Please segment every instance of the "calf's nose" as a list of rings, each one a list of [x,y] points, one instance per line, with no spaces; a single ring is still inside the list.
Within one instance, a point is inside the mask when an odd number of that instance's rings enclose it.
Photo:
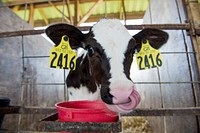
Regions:
[[[137,105],[140,101],[140,96],[138,92],[136,91],[134,86],[133,86],[128,89],[121,88],[115,89],[110,91],[110,95],[114,96],[113,97],[112,100],[113,104],[120,105],[120,104],[124,104],[128,103],[133,105],[132,106],[136,107]]]
[[[102,100],[106,103],[109,109],[116,112],[120,112],[125,113],[129,112],[133,109],[139,104],[140,100],[140,96],[136,89],[134,85],[122,85],[120,86],[115,86],[115,88],[103,87],[101,89],[101,96]]]

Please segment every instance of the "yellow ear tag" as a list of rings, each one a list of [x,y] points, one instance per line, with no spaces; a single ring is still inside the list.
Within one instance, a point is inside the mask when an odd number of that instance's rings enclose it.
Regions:
[[[161,55],[159,50],[155,49],[152,47],[151,46],[148,41],[148,39],[146,42],[142,42],[142,46],[140,51],[136,54],[136,58],[139,70],[151,69],[152,68],[161,67],[162,65],[163,64]]]
[[[69,41],[69,36],[68,38],[65,34],[63,37],[62,35],[62,39],[59,45],[52,48],[50,52],[50,56],[49,67],[53,68],[66,69],[75,70],[76,66],[76,52],[74,52],[70,46]]]

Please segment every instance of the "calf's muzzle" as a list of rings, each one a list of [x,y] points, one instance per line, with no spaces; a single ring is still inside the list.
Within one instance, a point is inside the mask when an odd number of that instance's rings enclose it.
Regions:
[[[122,85],[120,86],[116,86],[115,88],[111,88],[111,89],[107,86],[103,86],[101,89],[101,96],[102,100],[106,103],[108,108],[113,111],[122,113],[126,113],[131,111],[139,104],[140,100],[140,96],[136,89],[134,85]]]

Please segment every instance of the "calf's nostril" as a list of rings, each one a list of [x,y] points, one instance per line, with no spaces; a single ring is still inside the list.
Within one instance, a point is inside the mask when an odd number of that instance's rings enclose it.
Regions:
[[[107,87],[105,88],[104,86],[103,89],[102,87],[100,91],[101,95],[101,99],[106,103],[109,104],[113,104],[113,97],[110,93],[109,91],[111,90]]]

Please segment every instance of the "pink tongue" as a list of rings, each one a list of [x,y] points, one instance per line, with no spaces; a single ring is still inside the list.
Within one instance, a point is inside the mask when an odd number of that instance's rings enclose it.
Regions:
[[[109,109],[116,112],[125,113],[131,112],[132,110],[133,109],[139,104],[140,100],[140,96],[138,92],[133,88],[131,92],[128,92],[131,94],[126,93],[128,94],[125,94],[126,95],[128,96],[124,99],[121,98],[125,95],[123,95],[117,94],[117,92],[110,93],[114,96],[118,96],[120,97],[117,97],[121,99],[120,101],[122,102],[119,103],[117,98],[114,97],[113,99],[113,103],[116,105],[107,105]],[[124,94],[124,92],[122,93]]]

